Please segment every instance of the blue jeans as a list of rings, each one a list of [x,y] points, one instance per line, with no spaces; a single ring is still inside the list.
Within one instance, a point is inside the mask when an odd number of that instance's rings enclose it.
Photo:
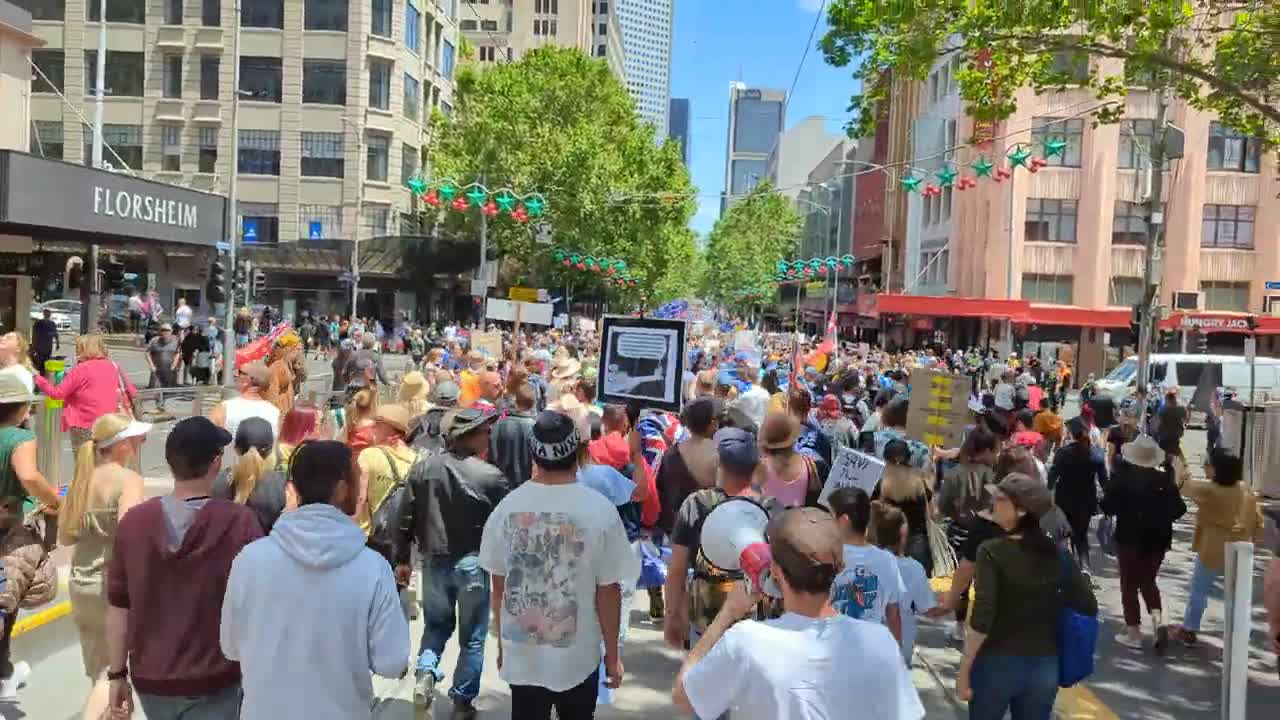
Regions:
[[[1184,629],[1194,632],[1199,632],[1203,614],[1207,607],[1209,596],[1214,591],[1216,582],[1221,574],[1205,566],[1197,557],[1190,583],[1189,592],[1182,625]]]
[[[479,566],[477,556],[470,555],[455,561],[442,557],[426,557],[423,561],[422,583],[422,602],[424,626],[417,668],[418,676],[429,671],[439,683],[445,677],[438,667],[446,643],[458,625],[460,650],[452,687],[449,692],[451,698],[471,701],[478,695],[483,668],[484,647],[488,628],[490,588],[489,575]]]
[[[241,687],[239,683],[207,696],[161,696],[138,693],[138,699],[148,720],[235,720],[239,717],[242,698]]]
[[[1003,720],[1007,711],[1012,720],[1050,720],[1058,688],[1058,656],[1022,656],[979,654],[971,668],[970,683],[973,695],[969,705],[969,720]]]

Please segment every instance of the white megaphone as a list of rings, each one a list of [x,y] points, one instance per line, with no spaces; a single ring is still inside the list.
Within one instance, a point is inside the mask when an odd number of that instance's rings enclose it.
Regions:
[[[719,504],[705,519],[701,533],[701,552],[708,563],[720,570],[730,573],[741,572],[748,584],[748,591],[761,592],[776,598],[781,598],[781,591],[771,577],[770,566],[772,561],[770,548],[764,535],[770,518],[763,507],[750,498],[733,497]]]

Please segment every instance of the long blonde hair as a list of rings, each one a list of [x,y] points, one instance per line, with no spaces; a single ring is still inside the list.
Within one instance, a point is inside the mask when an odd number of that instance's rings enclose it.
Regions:
[[[378,402],[377,393],[375,389],[367,387],[356,392],[345,407],[345,415],[344,422],[347,436],[354,432],[364,420],[372,417],[377,408]]]
[[[881,498],[894,503],[905,502],[926,496],[927,486],[926,473],[906,465],[888,464],[885,468],[880,482]]]
[[[262,476],[273,466],[261,455],[256,447],[251,447],[239,457],[231,473],[231,484],[235,491],[234,498],[235,503],[245,504],[252,494]]]
[[[98,463],[99,444],[108,441],[127,427],[131,421],[126,415],[113,413],[101,416],[92,424],[91,439],[82,444],[76,454],[73,480],[59,511],[58,542],[63,545],[71,545],[78,541],[84,522],[84,518],[92,493],[92,477]]]

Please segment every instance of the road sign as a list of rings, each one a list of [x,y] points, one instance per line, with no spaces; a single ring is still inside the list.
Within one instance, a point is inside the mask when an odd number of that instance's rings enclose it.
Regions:
[[[1271,290],[1280,290],[1280,281],[1265,281],[1265,289],[1270,291]]]
[[[242,238],[244,242],[258,242],[259,233],[259,228],[257,219],[249,219],[247,218],[243,220]]]
[[[322,221],[312,221],[309,223],[308,240],[323,240],[323,225]]]
[[[1251,364],[1256,361],[1256,338],[1250,337],[1244,338],[1244,355],[1246,362]]]

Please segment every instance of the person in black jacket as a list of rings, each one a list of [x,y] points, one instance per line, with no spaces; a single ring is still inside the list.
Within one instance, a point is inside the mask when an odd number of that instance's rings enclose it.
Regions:
[[[1170,633],[1163,622],[1161,597],[1156,582],[1165,554],[1171,547],[1173,522],[1185,514],[1187,507],[1174,483],[1172,470],[1165,453],[1149,435],[1143,435],[1124,446],[1101,504],[1102,511],[1116,519],[1114,539],[1119,570],[1123,611],[1126,628],[1115,639],[1128,647],[1142,647],[1138,596],[1141,592],[1152,621],[1155,653],[1163,655]]]
[[[1089,527],[1091,518],[1097,511],[1098,498],[1107,483],[1107,471],[1102,457],[1091,445],[1088,428],[1078,416],[1067,423],[1067,428],[1071,441],[1057,451],[1049,472],[1048,485],[1053,492],[1055,505],[1066,515],[1071,527],[1071,547],[1082,568],[1089,568]]]

